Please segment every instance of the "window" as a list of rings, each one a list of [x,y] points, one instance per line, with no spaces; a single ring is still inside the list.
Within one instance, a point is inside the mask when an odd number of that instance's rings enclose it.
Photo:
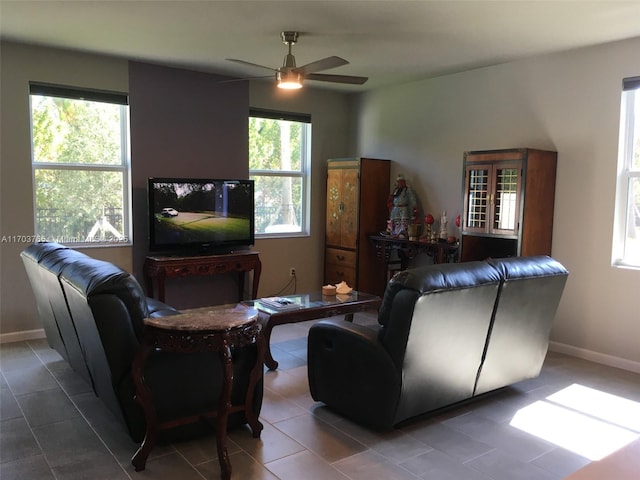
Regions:
[[[640,267],[640,77],[624,79],[622,96],[619,159],[615,223],[613,262],[618,265]]]
[[[35,232],[38,239],[70,244],[86,244],[97,245],[130,244],[130,214],[128,98],[126,94],[87,90],[32,83],[30,89],[32,140],[32,162],[34,185]]]
[[[291,114],[261,110],[251,110],[249,122],[249,138],[250,178],[255,181],[255,232],[257,236],[285,236],[308,235],[309,229],[309,200],[311,124],[309,115]]]

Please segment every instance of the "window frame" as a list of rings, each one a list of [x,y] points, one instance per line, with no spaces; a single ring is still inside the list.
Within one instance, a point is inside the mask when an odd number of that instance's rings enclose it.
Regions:
[[[249,179],[257,176],[268,177],[301,179],[300,232],[259,232],[255,229],[255,239],[304,237],[310,236],[310,214],[311,160],[311,148],[312,128],[311,115],[307,114],[251,108],[249,114],[249,119],[258,118],[289,121],[307,124],[307,127],[302,129],[301,150],[301,166],[300,171],[294,170],[259,170],[249,169]]]
[[[640,269],[640,258],[633,259],[628,251],[627,238],[628,224],[630,216],[629,209],[633,202],[631,197],[633,193],[630,188],[632,181],[640,182],[640,167],[633,167],[635,130],[640,122],[640,109],[636,109],[636,105],[640,103],[640,77],[632,77],[623,79],[623,84],[620,114],[620,132],[618,154],[618,161],[615,210],[614,217],[614,230],[612,254],[612,266]],[[640,235],[640,228],[637,233]]]
[[[131,190],[131,154],[129,97],[126,93],[58,85],[35,82],[29,82],[29,110],[31,141],[31,158],[32,174],[34,237],[46,241],[55,241],[62,244],[77,247],[110,247],[133,246],[133,240]],[[118,172],[122,174],[122,237],[108,240],[80,240],[73,238],[48,238],[38,232],[37,209],[37,193],[36,172],[39,170],[79,171],[96,172]],[[32,96],[43,96],[115,104],[120,106],[120,149],[121,155],[119,164],[98,164],[47,162],[36,161],[34,154],[33,135]]]

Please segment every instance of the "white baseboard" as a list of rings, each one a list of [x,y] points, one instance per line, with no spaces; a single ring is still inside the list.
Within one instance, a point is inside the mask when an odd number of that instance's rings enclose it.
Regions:
[[[579,358],[629,371],[636,373],[640,373],[640,362],[630,360],[601,353],[569,345],[551,341],[549,347],[550,350],[555,352],[562,353]]]
[[[0,334],[0,344],[9,343],[28,340],[32,340],[37,339],[46,338],[44,329],[36,329],[30,330]]]

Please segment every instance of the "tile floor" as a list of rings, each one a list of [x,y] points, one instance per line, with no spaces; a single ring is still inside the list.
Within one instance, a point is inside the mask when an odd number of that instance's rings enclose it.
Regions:
[[[272,337],[274,357],[281,363],[279,371],[265,373],[265,394],[261,417],[265,427],[260,439],[253,439],[247,429],[230,432],[229,450],[234,479],[318,480],[322,479],[383,480],[559,480],[590,462],[588,458],[510,426],[511,419],[522,408],[575,383],[640,403],[640,375],[553,353],[549,354],[540,377],[513,386],[435,417],[424,418],[389,433],[378,433],[359,426],[333,413],[310,398],[306,374],[306,334],[312,322],[276,327]],[[152,452],[145,471],[135,472],[129,461],[137,447],[96,398],[89,388],[43,340],[0,345],[0,476],[3,480],[76,479],[107,480],[130,479],[211,479],[220,478],[214,438],[206,438],[159,447]],[[356,322],[367,324],[376,321],[371,314],[357,314]],[[638,437],[640,431],[637,426],[630,431]],[[582,436],[589,437],[592,433],[587,429]]]

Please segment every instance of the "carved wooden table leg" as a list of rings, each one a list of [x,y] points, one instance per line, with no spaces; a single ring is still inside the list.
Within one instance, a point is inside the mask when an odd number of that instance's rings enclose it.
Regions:
[[[260,312],[259,315],[263,326],[262,331],[262,335],[264,338],[266,346],[264,357],[264,363],[269,370],[277,370],[279,363],[273,358],[270,347],[270,340],[272,331],[274,326],[270,319],[270,315],[262,312]]]
[[[253,406],[255,389],[258,383],[263,377],[264,370],[263,365],[266,348],[265,338],[261,332],[256,339],[257,352],[256,353],[256,363],[251,372],[245,400],[246,409],[245,410],[245,417],[252,430],[252,434],[254,438],[259,438],[264,425],[259,421],[258,416],[254,410]]]
[[[145,415],[146,427],[146,431],[144,440],[132,459],[132,463],[136,471],[140,471],[145,469],[147,459],[157,440],[157,416],[150,391],[144,382],[144,368],[149,355],[152,350],[152,346],[144,341],[134,359],[132,367],[132,375],[136,392],[136,400],[142,407]]]
[[[231,476],[231,472],[232,468],[229,459],[226,442],[228,417],[231,406],[231,392],[233,381],[233,368],[231,352],[228,344],[228,340],[225,336],[221,353],[223,374],[223,384],[217,418],[216,436],[218,457],[221,470],[221,478],[224,480],[229,480]]]

